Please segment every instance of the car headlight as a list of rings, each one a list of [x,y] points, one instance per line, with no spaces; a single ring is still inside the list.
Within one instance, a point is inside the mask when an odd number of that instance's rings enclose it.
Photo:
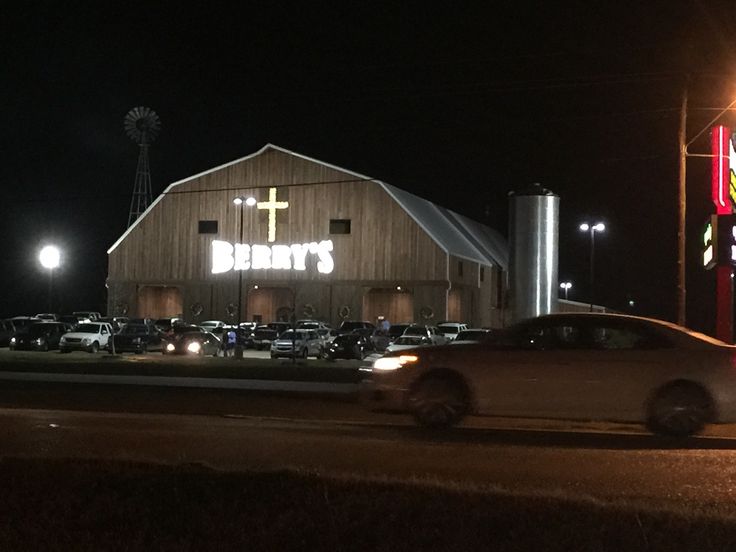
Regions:
[[[15,344],[16,342],[16,338],[14,337],[13,336],[10,340],[10,344]]]
[[[42,345],[44,341],[43,338],[40,337],[36,339],[35,342],[38,345]]]
[[[401,355],[399,356],[383,357],[376,360],[373,365],[373,370],[384,371],[390,371],[399,369],[408,364],[416,363],[419,359],[416,355]]]
[[[60,343],[66,343],[66,338],[62,336],[60,339]],[[13,342],[13,340],[10,341]]]
[[[187,346],[187,351],[193,353],[198,354],[201,350],[201,344],[196,341],[192,341],[194,342],[190,342]]]
[[[133,338],[132,342],[136,344],[139,344],[141,342],[141,338],[137,337],[135,338]]]
[[[173,343],[168,343],[166,346],[166,350],[169,352],[171,352],[175,351],[175,347]]]
[[[89,338],[83,338],[82,341],[83,344],[86,345],[90,344],[91,343],[91,339]]]

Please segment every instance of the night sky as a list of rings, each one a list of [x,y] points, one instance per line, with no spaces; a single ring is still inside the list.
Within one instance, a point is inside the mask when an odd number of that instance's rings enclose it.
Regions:
[[[0,317],[46,311],[48,277],[36,261],[40,244],[59,243],[65,257],[55,279],[54,311],[105,310],[106,251],[126,228],[139,148],[123,132],[123,117],[132,108],[143,104],[158,112],[164,129],[150,151],[154,197],[171,182],[245,156],[268,142],[390,183],[507,232],[509,191],[538,181],[561,196],[560,279],[573,281],[570,299],[588,300],[588,238],[577,229],[581,221],[604,221],[610,230],[596,240],[597,301],[612,308],[674,320],[676,312],[677,136],[680,99],[684,83],[690,83],[689,137],[693,135],[736,96],[735,44],[736,17],[732,2],[562,2],[411,3],[349,2],[259,3],[233,11],[207,3],[197,9],[154,3],[102,7],[72,2],[5,7],[0,27],[3,76],[0,96],[3,116],[0,221],[4,256],[0,273]],[[699,268],[698,232],[711,209],[708,159],[688,159],[688,325],[713,332],[714,275]],[[690,147],[692,153],[709,153],[708,133]],[[721,120],[736,125],[736,115]]]

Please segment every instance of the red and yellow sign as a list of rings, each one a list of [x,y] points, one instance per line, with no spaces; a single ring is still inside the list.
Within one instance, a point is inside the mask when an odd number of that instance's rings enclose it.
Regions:
[[[736,151],[730,127],[716,126],[712,132],[712,199],[716,208],[716,214],[720,215],[729,214],[736,212]]]

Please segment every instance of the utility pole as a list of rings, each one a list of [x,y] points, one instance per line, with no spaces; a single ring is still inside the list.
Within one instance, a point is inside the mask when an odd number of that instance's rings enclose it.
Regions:
[[[686,81],[683,87],[681,103],[678,136],[679,160],[679,173],[678,196],[679,200],[678,219],[678,269],[677,292],[677,324],[684,326],[686,322],[686,224],[686,161],[687,155],[686,132],[688,101],[688,87]]]

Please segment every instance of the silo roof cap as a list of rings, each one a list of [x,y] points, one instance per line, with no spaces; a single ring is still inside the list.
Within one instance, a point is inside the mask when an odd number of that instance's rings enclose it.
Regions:
[[[508,196],[557,196],[554,192],[545,188],[539,183],[532,183],[520,189],[514,190],[509,192]]]

